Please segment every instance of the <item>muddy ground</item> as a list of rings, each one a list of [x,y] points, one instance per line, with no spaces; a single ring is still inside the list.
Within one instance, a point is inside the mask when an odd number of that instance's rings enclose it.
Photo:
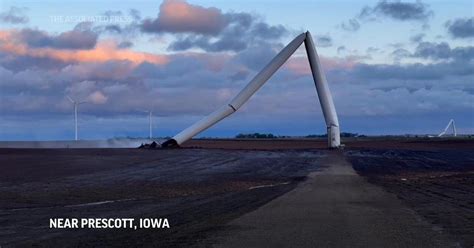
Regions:
[[[168,150],[108,149],[0,149],[0,246],[79,247],[100,246],[155,246],[180,247],[198,243],[207,247],[208,237],[219,231],[230,221],[261,206],[295,188],[311,171],[324,170],[321,160],[327,152],[324,148],[326,144],[325,140],[194,140],[186,144],[184,149]],[[470,140],[446,140],[396,139],[388,140],[353,139],[343,141],[346,145],[344,155],[367,180],[397,195],[405,203],[439,228],[446,230],[455,236],[464,247],[472,247],[474,209],[473,188],[474,142]],[[169,218],[172,228],[152,230],[123,230],[99,229],[79,230],[49,229],[49,219],[59,217],[102,217]]]

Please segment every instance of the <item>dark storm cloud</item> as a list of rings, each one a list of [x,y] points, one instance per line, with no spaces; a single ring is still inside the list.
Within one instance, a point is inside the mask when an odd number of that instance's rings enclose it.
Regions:
[[[97,42],[98,36],[95,32],[91,31],[86,23],[79,23],[73,30],[64,32],[56,36],[50,35],[46,32],[34,29],[27,28],[20,31],[18,35],[20,40],[32,47],[48,47],[62,49],[90,49],[94,48]]]
[[[470,38],[474,37],[474,18],[470,17],[472,18],[461,18],[454,20],[446,22],[445,26],[447,27],[448,31],[452,37],[457,38]]]
[[[391,18],[395,20],[404,21],[408,21],[412,20],[419,21],[424,21],[433,15],[433,12],[429,10],[429,6],[419,1],[414,3],[410,3],[398,1],[388,1],[384,0],[379,2],[373,7],[366,6],[360,11],[359,17],[363,19],[372,19],[381,16]]]
[[[0,20],[5,23],[18,24],[23,24],[28,23],[29,19],[24,13],[25,9],[27,8],[11,7],[8,11],[2,12],[0,14]]]

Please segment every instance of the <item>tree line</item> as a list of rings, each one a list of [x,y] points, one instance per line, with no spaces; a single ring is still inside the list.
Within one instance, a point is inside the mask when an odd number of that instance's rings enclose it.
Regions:
[[[297,137],[295,136],[287,136],[275,135],[271,133],[239,133],[239,134],[235,136],[235,138],[244,139],[264,139],[283,138],[288,138]],[[366,137],[365,135],[361,135],[357,133],[343,132],[342,131],[341,136],[345,138],[350,137]],[[327,137],[327,134],[320,134],[322,135],[314,134],[303,136],[305,138],[322,138]],[[302,136],[297,136],[300,137]]]

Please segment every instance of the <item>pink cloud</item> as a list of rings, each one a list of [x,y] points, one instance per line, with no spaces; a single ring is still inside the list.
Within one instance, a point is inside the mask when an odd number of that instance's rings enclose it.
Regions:
[[[95,91],[89,95],[88,100],[93,103],[96,104],[103,104],[107,102],[108,98],[100,91]]]
[[[143,62],[147,62],[157,64],[165,64],[169,62],[168,56],[160,55],[142,52],[137,52],[127,49],[119,49],[115,41],[109,40],[99,42],[93,49],[75,49],[75,50],[51,48],[39,48],[31,47],[17,39],[18,32],[14,30],[4,31],[6,30],[0,30],[0,51],[11,54],[23,56],[29,56],[39,58],[49,58],[67,62],[104,62],[114,60],[127,60],[135,64],[139,64]]]
[[[207,8],[190,4],[182,0],[165,0],[161,5],[159,14],[156,19],[148,19],[143,22],[142,30],[149,32],[189,32],[205,34],[218,34],[227,24],[226,18],[219,9],[213,7]]]
[[[233,57],[232,55],[225,53],[208,53],[188,52],[184,52],[179,55],[183,56],[201,61],[205,64],[207,69],[211,71],[218,72],[222,70]]]
[[[352,58],[339,58],[319,57],[322,64],[323,70],[328,71],[338,69],[345,69],[345,70],[353,68],[357,61]],[[308,60],[306,56],[300,57],[291,57],[285,65],[285,68],[289,70],[299,76],[311,75],[311,72]]]

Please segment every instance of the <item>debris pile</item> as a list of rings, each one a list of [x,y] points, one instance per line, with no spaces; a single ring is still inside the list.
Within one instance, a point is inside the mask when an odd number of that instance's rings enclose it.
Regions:
[[[154,141],[153,142],[148,144],[148,143],[143,144],[143,143],[137,148],[144,149],[154,149],[161,148],[161,145],[158,143]]]

